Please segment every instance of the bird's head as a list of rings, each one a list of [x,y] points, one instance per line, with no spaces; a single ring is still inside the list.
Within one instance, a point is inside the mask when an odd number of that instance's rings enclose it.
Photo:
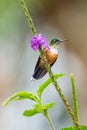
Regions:
[[[53,47],[58,48],[58,46],[59,44],[64,42],[68,40],[67,39],[63,40],[57,39],[52,39],[50,43],[50,46]]]

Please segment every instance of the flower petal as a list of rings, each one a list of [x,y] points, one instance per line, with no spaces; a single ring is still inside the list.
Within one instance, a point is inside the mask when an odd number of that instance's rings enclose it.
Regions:
[[[40,34],[33,36],[31,40],[31,48],[32,46],[33,50],[36,50],[34,51],[38,50],[39,46],[43,46],[44,48],[48,48],[49,50],[49,46],[47,45],[46,38],[43,36],[44,35],[40,33]]]

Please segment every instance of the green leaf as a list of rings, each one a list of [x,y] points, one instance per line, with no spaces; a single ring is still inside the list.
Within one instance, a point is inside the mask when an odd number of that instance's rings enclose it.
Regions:
[[[24,116],[33,116],[39,113],[44,113],[44,106],[40,104],[36,104],[32,107],[35,107],[33,109],[25,110],[23,113]]]
[[[25,110],[23,113],[23,115],[28,117],[29,116],[33,116],[39,113],[40,112],[36,110],[38,109],[31,109],[29,110]]]
[[[52,102],[45,105],[45,106],[47,110],[53,107],[54,107],[54,103]]]
[[[41,98],[42,93],[48,85],[52,83],[52,82],[51,78],[48,78],[45,82],[40,85],[37,91],[37,95]],[[55,79],[57,79],[61,77],[65,75],[63,74],[56,74],[54,75]]]
[[[34,109],[26,110],[23,112],[23,115],[26,116],[33,116],[39,113],[40,113],[44,114],[45,112],[46,111],[54,106],[54,103],[52,102],[50,103],[49,103],[45,105],[40,104],[36,104],[34,105]]]
[[[78,105],[76,92],[75,81],[73,72],[72,74],[71,72],[70,77],[72,89],[73,102],[73,104],[74,112],[78,120]]]
[[[20,92],[18,92],[14,94],[10,97],[5,100],[3,104],[3,106],[6,106],[10,101],[15,100],[19,100],[28,99],[38,102],[38,99],[34,94],[24,91]]]
[[[40,112],[44,111],[42,110],[47,110],[53,107],[55,105],[53,104],[55,103],[51,102],[45,105],[39,104],[35,104],[34,107],[36,109]]]
[[[40,104],[36,104],[32,107],[34,107],[33,111],[34,110],[39,113],[45,113],[43,112],[53,107],[54,105],[54,103],[52,102],[50,103],[49,103],[45,105]]]
[[[71,126],[73,127],[63,128],[60,130],[78,130],[75,126]],[[87,126],[80,126],[81,130],[87,130]]]

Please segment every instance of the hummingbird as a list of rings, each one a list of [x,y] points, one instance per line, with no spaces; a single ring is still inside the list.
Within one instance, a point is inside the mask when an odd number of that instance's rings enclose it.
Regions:
[[[58,57],[58,45],[61,43],[66,41],[66,39],[64,40],[56,39],[52,39],[50,43],[49,48],[44,48],[43,51],[50,66],[51,68],[53,66],[56,61]],[[47,70],[46,70],[44,61],[42,60],[40,56],[39,57],[36,64],[33,75],[32,74],[32,79],[30,80],[34,79],[38,80],[44,76],[47,72]]]

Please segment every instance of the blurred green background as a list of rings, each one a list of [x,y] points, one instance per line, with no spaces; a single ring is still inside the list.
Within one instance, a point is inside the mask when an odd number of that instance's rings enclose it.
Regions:
[[[13,1],[11,0],[4,0],[0,2],[0,127],[3,130],[17,130],[32,129],[37,130],[41,129],[50,130],[46,121],[42,115],[37,115],[31,118],[26,118],[22,116],[23,110],[30,108],[33,103],[29,101],[13,102],[3,109],[2,105],[3,101],[8,97],[15,92],[20,91],[28,91],[35,92],[37,86],[48,78],[48,74],[42,79],[33,83],[30,81],[39,53],[33,51],[29,46],[29,42],[32,36],[30,31],[22,9],[18,1],[18,0]],[[47,38],[48,44],[52,38],[58,37],[64,39],[70,39],[67,43],[60,45],[59,50],[59,57],[52,69],[54,73],[66,73],[66,76],[60,79],[59,83],[65,95],[70,102],[72,102],[69,75],[72,71],[75,75],[79,108],[79,118],[81,124],[86,124],[87,122],[87,83],[87,1],[77,0],[56,0],[52,1],[48,0],[25,0],[28,8],[31,14],[36,27],[38,33],[40,32],[44,34]],[[43,96],[43,104],[53,100],[56,104],[54,108],[49,111],[49,113],[52,119],[56,129],[59,130],[60,128],[68,126],[72,124],[71,120],[66,112],[65,108],[55,90],[53,86],[50,86],[45,92]]]

